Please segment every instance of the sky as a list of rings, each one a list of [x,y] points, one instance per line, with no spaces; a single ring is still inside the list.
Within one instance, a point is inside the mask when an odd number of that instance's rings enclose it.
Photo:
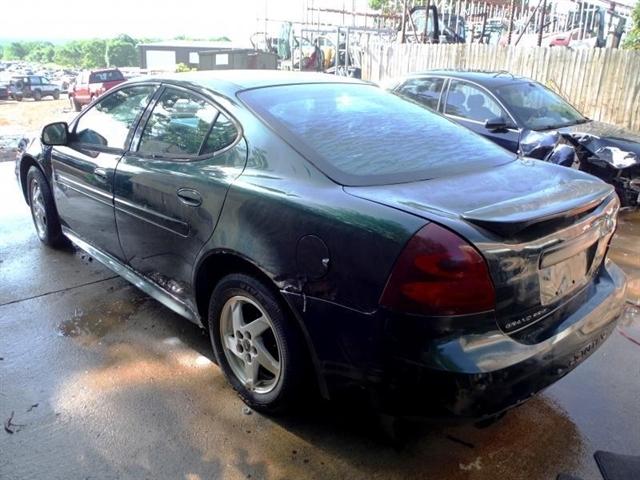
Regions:
[[[267,17],[276,20],[286,20],[299,21],[305,18],[307,7],[321,7],[362,11],[368,10],[368,0],[110,0],[99,2],[88,0],[66,0],[57,3],[51,0],[28,0],[30,17],[25,21],[4,21],[0,29],[0,41],[11,39],[34,39],[58,42],[72,39],[113,37],[123,32],[134,37],[168,39],[181,35],[196,38],[207,38],[219,36],[227,36],[240,46],[249,46],[249,36],[258,30],[264,31],[265,11]],[[616,0],[622,3],[632,4],[639,0]],[[269,29],[277,33],[277,25],[273,22]],[[326,14],[322,14],[323,21],[329,21]],[[60,8],[51,9],[53,3]]]
[[[366,9],[366,0],[166,0],[110,0],[103,2],[93,2],[89,0],[66,0],[60,3],[49,0],[29,0],[29,21],[4,21],[0,31],[1,39],[38,39],[56,41],[84,38],[110,37],[123,33],[136,37],[169,38],[181,35],[197,38],[227,36],[236,42],[246,44],[252,32],[264,29],[264,20],[258,21],[258,17],[264,19],[266,11],[268,18],[280,20],[301,20],[307,7],[315,4],[333,8],[351,7],[352,3]],[[54,2],[59,8],[52,9]]]

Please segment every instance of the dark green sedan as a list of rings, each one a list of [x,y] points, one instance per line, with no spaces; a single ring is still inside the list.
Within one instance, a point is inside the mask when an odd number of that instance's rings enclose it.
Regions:
[[[522,159],[443,117],[364,82],[323,74],[247,71],[227,71],[146,78],[123,83],[90,104],[72,123],[52,123],[17,157],[16,172],[40,239],[53,248],[70,241],[171,309],[209,331],[218,364],[247,405],[271,413],[292,406],[315,387],[327,398],[361,394],[386,413],[432,417],[485,418],[500,414],[566,374],[594,351],[612,331],[622,308],[625,289],[624,274],[606,257],[619,203],[612,187],[585,173],[542,162]]]

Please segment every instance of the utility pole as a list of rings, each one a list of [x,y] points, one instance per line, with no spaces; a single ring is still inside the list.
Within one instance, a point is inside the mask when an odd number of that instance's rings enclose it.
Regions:
[[[408,0],[403,0],[403,11],[401,27],[401,43],[405,43],[406,26],[407,8],[407,4]]]
[[[515,45],[517,45],[526,31],[537,11],[540,7],[543,1],[544,0],[540,0],[538,4],[530,14],[525,23],[522,30],[519,35],[514,44]],[[534,32],[535,30],[535,25],[534,27]]]
[[[544,25],[546,9],[546,0],[542,0],[542,8],[540,12],[540,22],[538,36],[538,40],[537,44],[539,47],[542,45],[542,41]]]
[[[428,26],[430,15],[430,0],[426,0],[425,7],[425,25],[424,30],[423,43],[427,43],[428,39]]]
[[[511,0],[510,5],[510,17],[508,33],[507,41],[507,45],[511,45],[512,31],[513,33],[514,20],[515,0]]]

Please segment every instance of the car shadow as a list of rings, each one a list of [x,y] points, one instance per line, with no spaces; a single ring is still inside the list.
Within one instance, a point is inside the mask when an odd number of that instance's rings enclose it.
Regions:
[[[302,471],[313,479],[337,474],[339,478],[510,478],[554,478],[560,472],[574,472],[589,461],[580,432],[568,415],[549,398],[539,395],[509,413],[499,421],[483,428],[467,423],[456,424],[402,420],[379,415],[362,400],[326,401],[312,395],[297,405],[291,413],[275,416],[268,416],[253,412],[254,421],[271,424],[271,429],[262,428],[260,437],[252,431],[253,450],[260,451],[274,470],[291,473],[275,478],[293,478]],[[215,362],[208,338],[201,329],[175,316],[175,333],[186,346]],[[253,478],[270,478],[261,462],[257,462],[258,470],[252,470],[252,464],[244,466],[247,472],[262,473]],[[202,453],[206,458],[215,455],[217,447],[213,446]],[[215,393],[221,396],[233,395],[231,389],[226,388]],[[206,411],[221,400],[207,402],[201,407]],[[248,456],[246,451],[237,455]],[[359,473],[353,477],[355,468]]]

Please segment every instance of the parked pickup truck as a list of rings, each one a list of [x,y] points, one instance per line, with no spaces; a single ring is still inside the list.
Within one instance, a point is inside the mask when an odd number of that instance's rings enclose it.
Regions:
[[[60,93],[59,86],[52,83],[45,77],[36,75],[25,75],[21,76],[15,76],[11,78],[9,85],[9,96],[17,101],[21,101],[25,98],[32,98],[39,102],[44,96],[51,96],[55,99],[59,99]]]
[[[101,69],[103,70],[83,71],[77,78],[75,84],[70,86],[68,94],[71,105],[75,111],[80,111],[83,106],[88,104],[103,93],[126,80],[119,69]]]

